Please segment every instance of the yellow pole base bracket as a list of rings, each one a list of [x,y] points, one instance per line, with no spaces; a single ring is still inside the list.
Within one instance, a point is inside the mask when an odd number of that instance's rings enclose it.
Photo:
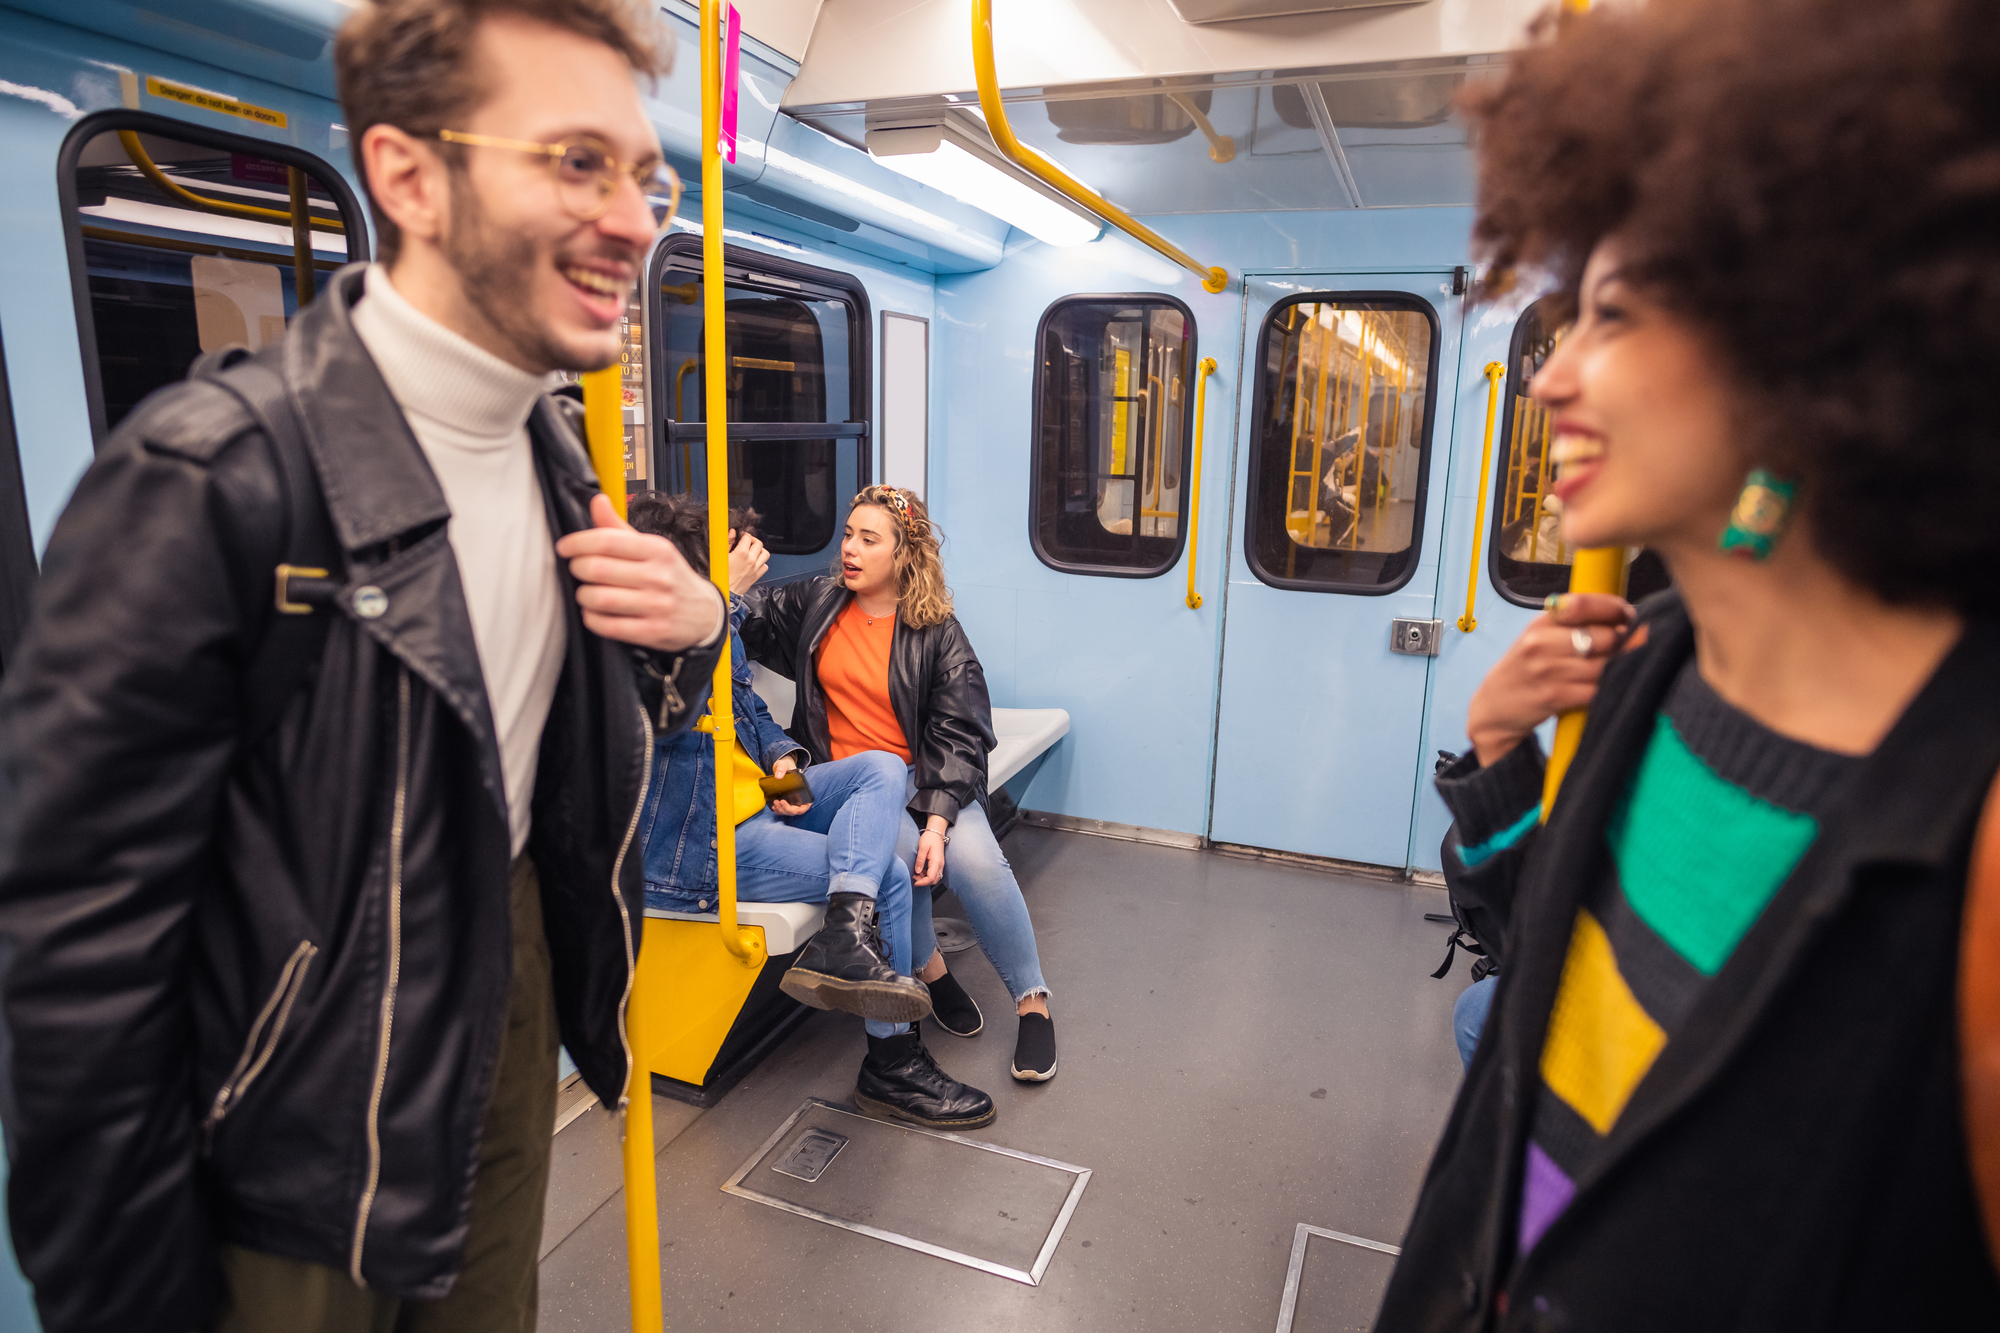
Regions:
[[[1488,487],[1500,387],[1506,375],[1506,368],[1500,361],[1487,363],[1484,372],[1488,382],[1486,418],[1472,539],[1472,547],[1464,613],[1456,623],[1460,632],[1471,633],[1478,627],[1475,611],[1477,590],[1480,582],[1481,543],[1485,527]]]
[[[1582,549],[1576,553],[1569,584],[1569,592],[1623,595],[1628,571],[1627,553],[1622,547]],[[1546,822],[1565,774],[1577,751],[1587,718],[1587,709],[1566,711],[1558,716],[1554,740],[1546,767],[1541,819]]]

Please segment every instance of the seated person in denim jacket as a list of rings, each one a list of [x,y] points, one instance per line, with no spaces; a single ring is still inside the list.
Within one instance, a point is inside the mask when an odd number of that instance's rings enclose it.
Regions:
[[[910,974],[912,876],[895,852],[904,812],[905,769],[894,755],[873,751],[809,768],[809,790],[767,804],[758,779],[806,768],[810,756],[777,725],[752,686],[753,677],[740,641],[732,634],[735,740],[730,759],[739,902],[827,902],[825,925],[799,954],[780,985],[787,994],[808,1005],[857,1013],[876,1038],[891,1037],[931,1012],[928,989]],[[656,753],[650,797],[642,811],[640,835],[649,908],[686,912],[714,911],[717,897],[715,746],[707,733],[691,730],[666,739]],[[708,572],[706,509],[692,497],[651,493],[631,499],[628,519],[636,529],[669,538],[696,569]],[[926,1124],[945,1123],[923,1113],[938,1099],[936,1088],[871,1089],[885,1113]],[[754,538],[738,541],[756,516],[733,513],[732,546],[755,550]],[[762,568],[747,562],[735,579],[753,583]],[[956,1116],[947,1127],[971,1127],[966,1117]]]

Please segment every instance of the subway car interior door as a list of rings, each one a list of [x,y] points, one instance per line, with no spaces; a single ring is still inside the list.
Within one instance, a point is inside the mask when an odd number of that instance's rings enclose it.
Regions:
[[[1452,427],[1448,416],[1458,358],[1460,303],[1448,275],[1371,273],[1246,280],[1244,386],[1235,480],[1238,531],[1231,547],[1210,835],[1215,842],[1399,868],[1405,866],[1423,766],[1425,705],[1440,616],[1438,552]]]

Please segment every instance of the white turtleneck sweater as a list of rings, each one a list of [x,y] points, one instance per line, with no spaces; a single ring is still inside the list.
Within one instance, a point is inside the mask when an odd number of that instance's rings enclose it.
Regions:
[[[518,857],[527,843],[541,736],[560,674],[567,639],[552,542],[526,424],[538,396],[548,388],[547,379],[516,368],[424,315],[396,291],[382,265],[367,270],[364,298],[354,307],[352,323],[409,423],[443,491],[451,513],[448,534],[460,576],[501,753],[512,853]]]

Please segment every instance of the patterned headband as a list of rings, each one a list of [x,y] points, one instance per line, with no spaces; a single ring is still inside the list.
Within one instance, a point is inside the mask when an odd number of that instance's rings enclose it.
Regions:
[[[929,520],[918,517],[914,512],[907,494],[899,488],[882,486],[873,488],[879,497],[875,502],[891,509],[897,516],[907,535],[914,540],[919,540],[928,535],[930,528]]]

